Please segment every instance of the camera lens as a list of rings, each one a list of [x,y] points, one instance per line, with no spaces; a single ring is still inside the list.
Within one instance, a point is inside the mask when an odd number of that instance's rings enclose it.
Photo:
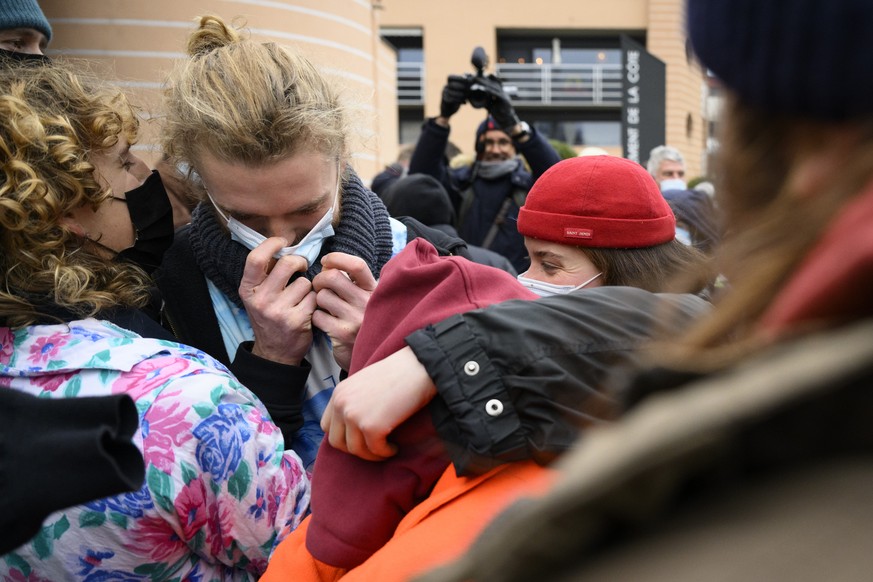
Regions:
[[[470,92],[469,101],[471,105],[475,108],[484,108],[487,103],[487,92],[480,90],[474,90]]]

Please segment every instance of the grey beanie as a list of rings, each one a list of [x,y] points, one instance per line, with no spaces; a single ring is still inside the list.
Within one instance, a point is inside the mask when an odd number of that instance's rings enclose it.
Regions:
[[[687,22],[689,37],[694,51],[702,63],[745,104],[766,112],[781,113],[828,121],[838,121],[873,114],[873,61],[866,47],[873,30],[873,0],[687,0]]]
[[[51,40],[52,32],[51,26],[40,8],[36,0],[0,0],[0,30],[4,30],[20,28],[29,28],[37,30],[41,32],[46,36],[47,40]]]

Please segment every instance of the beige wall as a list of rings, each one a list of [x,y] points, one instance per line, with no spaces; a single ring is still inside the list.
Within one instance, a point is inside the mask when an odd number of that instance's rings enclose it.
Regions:
[[[397,63],[396,54],[393,48],[380,40],[377,49],[377,86],[374,96],[376,100],[375,104],[377,133],[374,140],[374,151],[376,158],[376,165],[373,172],[361,176],[365,181],[370,179],[386,165],[397,159],[398,153],[398,139],[397,92],[396,76]]]
[[[151,0],[147,2],[126,0],[40,0],[54,31],[50,54],[85,58],[93,62],[110,77],[126,86],[134,101],[145,109],[143,117],[148,120],[138,150],[153,162],[159,155],[158,142],[161,84],[176,60],[183,59],[187,35],[194,29],[194,17],[206,13],[215,13],[226,19],[241,16],[254,39],[270,40],[292,47],[306,55],[342,88],[352,115],[349,129],[354,133],[354,164],[363,177],[369,177],[384,163],[380,148],[388,147],[390,157],[396,150],[396,92],[394,88],[394,53],[379,39],[376,15],[370,3],[364,0],[301,0],[290,2],[263,0]],[[386,146],[377,136],[391,136]]]
[[[667,64],[667,142],[682,150],[688,161],[688,176],[695,176],[702,172],[705,125],[702,114],[702,77],[698,68],[687,64],[685,56],[685,36],[682,29],[682,0],[549,0],[533,4],[530,0],[502,0],[498,5],[484,0],[381,0],[380,20],[383,27],[422,28],[426,70],[425,113],[429,117],[438,114],[441,91],[447,75],[472,72],[469,62],[472,48],[481,44],[494,60],[496,53],[496,30],[503,29],[536,32],[551,30],[566,32],[576,30],[597,31],[648,32],[648,50]],[[472,147],[476,127],[483,117],[482,112],[465,106],[452,120],[452,140],[468,152]],[[686,118],[690,113],[693,126],[691,136],[686,135]]]
[[[686,40],[680,2],[676,0],[649,0],[648,50],[667,63],[667,86],[666,137],[667,143],[679,149],[686,158],[687,171],[686,178],[691,178],[703,174],[705,170],[706,123],[704,117],[704,81],[700,67],[694,62],[689,63],[686,54]]]
[[[379,26],[422,28],[425,53],[425,115],[437,114],[441,90],[448,74],[470,72],[469,58],[473,46],[483,45],[493,59],[496,54],[496,30],[501,29],[570,31],[575,30],[648,31],[648,49],[667,63],[667,141],[686,153],[689,177],[701,173],[705,142],[700,71],[686,62],[679,0],[550,0],[534,5],[528,0],[502,0],[497,11],[493,3],[480,0],[332,0],[173,0],[40,0],[55,30],[50,53],[86,58],[108,71],[107,75],[125,85],[135,101],[144,107],[145,131],[138,148],[150,160],[157,159],[161,84],[176,60],[184,58],[184,43],[197,15],[212,11],[227,19],[242,16],[254,38],[284,43],[306,54],[343,88],[353,114],[350,128],[356,137],[354,165],[365,181],[397,156],[397,107],[394,53],[378,37]],[[471,149],[475,130],[483,112],[464,107],[454,120],[452,140],[465,150]],[[689,114],[693,122],[690,134],[685,131]]]

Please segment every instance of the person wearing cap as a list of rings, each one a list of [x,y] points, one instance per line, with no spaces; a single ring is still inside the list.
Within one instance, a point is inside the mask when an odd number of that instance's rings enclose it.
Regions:
[[[533,183],[550,167],[561,158],[545,137],[518,117],[499,80],[493,76],[476,78],[484,104],[477,101],[476,106],[484,106],[490,115],[477,127],[475,144],[476,157],[472,165],[451,169],[443,154],[451,132],[450,119],[470,98],[470,79],[452,74],[443,90],[439,115],[425,121],[409,166],[409,174],[423,173],[433,176],[444,185],[455,208],[458,232],[467,243],[490,249],[507,257],[518,272],[526,270],[528,263],[522,237],[515,228],[518,211]],[[524,160],[531,170],[526,169]]]
[[[372,178],[369,188],[383,200],[386,192],[395,182],[408,174],[409,163],[414,148],[414,144],[405,144],[400,146],[399,152],[395,161],[385,166],[386,167]]]
[[[555,580],[739,580],[797,581],[866,579],[873,566],[870,484],[873,479],[873,301],[873,63],[863,49],[873,28],[873,4],[866,0],[686,0],[689,44],[700,61],[719,81],[727,97],[721,123],[719,204],[726,216],[718,258],[730,285],[707,318],[656,353],[657,366],[637,376],[630,384],[627,412],[612,426],[591,431],[562,462],[563,476],[550,494],[501,514],[462,559],[419,579],[425,582]],[[532,302],[531,317],[538,316],[538,302]]]
[[[704,257],[676,239],[675,216],[655,182],[639,164],[620,157],[600,155],[573,158],[562,161],[551,168],[536,182],[519,214],[518,231],[523,235],[531,263],[530,269],[518,277],[522,284],[541,295],[570,292],[583,287],[610,286],[633,286],[655,293],[664,289],[680,273],[690,272]]]
[[[36,0],[4,0],[0,13],[0,58],[4,57],[13,60],[20,60],[43,59],[44,51],[52,37],[52,29]]]

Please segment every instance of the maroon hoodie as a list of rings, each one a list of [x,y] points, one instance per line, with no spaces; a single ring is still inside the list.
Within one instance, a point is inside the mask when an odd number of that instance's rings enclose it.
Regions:
[[[390,440],[398,446],[398,453],[386,461],[371,462],[337,450],[324,439],[317,456],[312,477],[311,516],[305,545],[315,559],[336,567],[352,568],[360,564],[387,542],[406,513],[426,497],[450,461],[434,428],[428,409],[418,412],[392,432]],[[404,338],[411,333],[450,316],[511,299],[536,299],[537,295],[526,290],[509,273],[458,257],[441,257],[430,243],[417,238],[383,268],[378,285],[369,302],[357,337],[350,367],[350,374],[405,347]]]

